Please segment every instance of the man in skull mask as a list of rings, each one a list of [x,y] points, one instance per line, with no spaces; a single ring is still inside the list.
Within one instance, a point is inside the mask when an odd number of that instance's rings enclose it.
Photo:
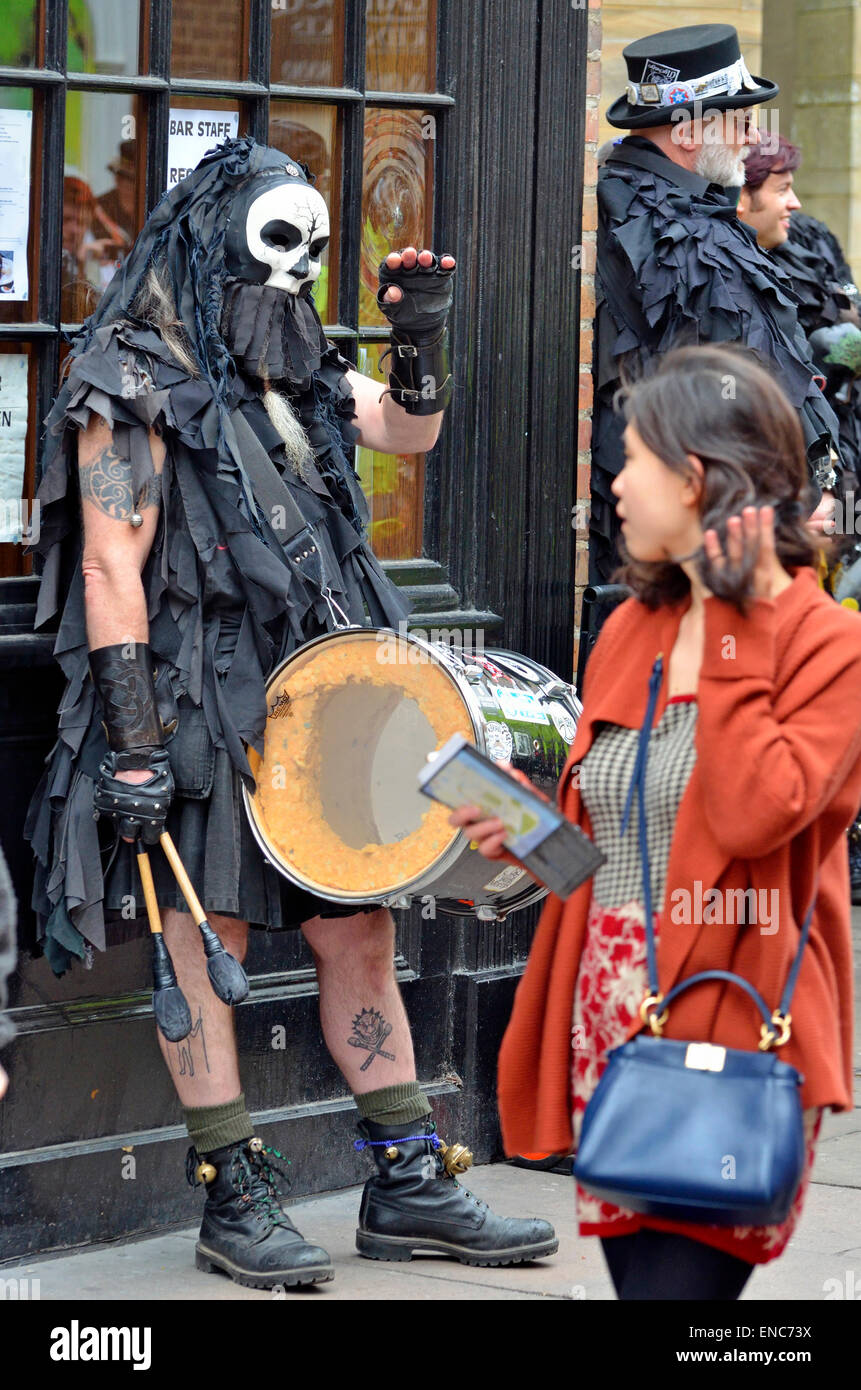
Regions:
[[[234,956],[243,957],[249,923],[271,929],[301,926],[316,961],[324,1038],[356,1098],[363,1146],[369,1146],[379,1172],[366,1185],[357,1235],[360,1251],[402,1260],[420,1246],[472,1263],[503,1264],[553,1252],[558,1244],[547,1222],[498,1217],[445,1173],[429,1105],[416,1080],[410,1031],[394,976],[392,916],[370,903],[348,910],[295,889],[265,861],[238,806],[242,782],[254,786],[244,744],[262,750],[267,672],[302,642],[346,620],[394,626],[406,611],[365,541],[366,504],[344,450],[355,441],[384,452],[418,452],[434,445],[451,391],[446,330],[455,259],[409,248],[383,262],[379,303],[393,324],[390,388],[382,395],[327,343],[310,295],[330,232],[327,207],[300,167],[282,154],[245,139],[219,146],[159,204],[75,346],[71,369],[49,420],[50,449],[40,491],[44,564],[37,624],[63,609],[55,651],[68,679],[57,742],[26,824],[37,859],[35,901],[45,952],[57,973],[115,937],[124,903],[143,901],[131,840],[154,842],[166,825],[216,930]],[[159,1038],[192,1140],[187,1172],[208,1187],[197,1262],[255,1286],[306,1284],[333,1277],[329,1255],[302,1239],[277,1200],[272,1165],[254,1133],[240,1085],[232,1012],[211,993],[198,933],[160,855],[152,862],[166,936],[186,998],[206,1038],[208,1070],[184,1075],[174,1046]],[[386,1086],[372,1089],[350,1038],[354,1020],[368,1008],[388,1023]]]

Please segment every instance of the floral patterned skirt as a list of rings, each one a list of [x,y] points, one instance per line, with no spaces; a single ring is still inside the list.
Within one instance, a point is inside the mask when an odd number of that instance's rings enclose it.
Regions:
[[[607,1051],[624,1042],[648,988],[644,909],[637,901],[609,910],[593,899],[576,987],[572,1026],[572,1105],[575,1149],[579,1141],[583,1114],[606,1065]],[[805,1168],[791,1212],[783,1222],[769,1226],[723,1227],[647,1217],[596,1198],[577,1186],[579,1234],[605,1237],[630,1234],[644,1227],[677,1233],[722,1250],[752,1264],[767,1263],[784,1251],[800,1216],[811,1174],[822,1114],[819,1108],[804,1111],[804,1128],[807,1150]]]

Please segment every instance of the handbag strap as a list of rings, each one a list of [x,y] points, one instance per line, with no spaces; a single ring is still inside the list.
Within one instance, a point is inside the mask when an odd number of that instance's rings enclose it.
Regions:
[[[643,878],[647,964],[650,995],[664,1007],[689,987],[705,980],[721,979],[742,987],[754,1001],[768,1028],[774,1021],[774,1016],[755,987],[742,976],[729,971],[715,970],[700,972],[678,983],[661,1000],[657,964],[657,952],[653,921],[651,881],[645,801],[646,772],[649,744],[657,701],[663,677],[663,655],[659,654],[655,661],[650,678],[646,711],[639,735],[636,757],[621,824],[621,834],[626,833],[635,789],[638,803],[638,832]],[[776,1014],[786,1019],[799,974],[803,953],[808,941],[818,889],[818,874],[812,899],[801,930],[798,950],[792,964]]]

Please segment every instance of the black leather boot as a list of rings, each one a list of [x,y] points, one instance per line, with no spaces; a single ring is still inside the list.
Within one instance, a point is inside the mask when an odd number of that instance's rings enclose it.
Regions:
[[[370,1147],[379,1172],[365,1184],[356,1239],[359,1253],[369,1258],[406,1261],[419,1251],[449,1255],[466,1264],[484,1266],[509,1265],[553,1254],[559,1246],[552,1226],[544,1220],[500,1217],[472,1193],[458,1184],[454,1175],[471,1165],[471,1154],[461,1145],[446,1146],[437,1136],[431,1118],[403,1126],[383,1126],[364,1120],[357,1126],[362,1137],[355,1146],[358,1150]]]
[[[296,1286],[331,1280],[335,1274],[329,1254],[321,1248],[305,1242],[282,1208],[274,1181],[275,1174],[287,1177],[268,1156],[278,1151],[267,1148],[260,1139],[254,1138],[219,1149],[201,1158],[193,1147],[188,1152],[185,1171],[192,1186],[204,1181],[207,1191],[202,1225],[196,1248],[196,1267],[208,1273],[219,1268],[241,1285],[269,1289],[275,1285]]]
[[[860,815],[850,827],[848,833],[851,901],[853,905],[861,905],[861,817]]]

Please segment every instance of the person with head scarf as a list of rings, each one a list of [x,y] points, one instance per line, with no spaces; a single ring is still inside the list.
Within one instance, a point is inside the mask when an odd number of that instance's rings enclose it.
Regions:
[[[379,303],[393,325],[391,374],[386,392],[356,373],[327,340],[310,296],[330,234],[327,206],[298,162],[246,138],[222,144],[158,204],[74,347],[70,370],[48,422],[49,448],[40,489],[43,573],[36,624],[61,616],[55,652],[67,678],[57,741],[25,826],[37,859],[34,898],[44,950],[57,973],[119,938],[127,905],[143,902],[132,841],[155,842],[167,827],[210,920],[235,957],[244,954],[248,924],[275,930],[301,926],[318,968],[322,1031],[362,1115],[358,1147],[369,1147],[379,1173],[367,1183],[359,1221],[358,1246],[376,1258],[408,1259],[416,1248],[445,1252],[469,1263],[507,1264],[556,1250],[554,1232],[546,1222],[500,1218],[448,1176],[427,1099],[417,1082],[411,1034],[394,975],[392,915],[370,902],[347,909],[296,889],[264,859],[240,805],[242,787],[255,788],[245,746],[263,753],[267,675],[304,641],[348,623],[397,626],[408,610],[366,543],[367,506],[346,452],[355,441],[386,452],[409,453],[432,448],[452,390],[446,331],[455,261],[413,248],[389,255],[380,268]],[[152,861],[164,930],[207,1062],[191,1075],[175,1045],[159,1037],[190,1133],[189,1180],[207,1185],[197,1263],[253,1286],[300,1285],[332,1278],[329,1254],[302,1239],[277,1199],[272,1151],[257,1138],[242,1093],[231,1009],[212,995],[197,931],[160,855]],[[385,1052],[347,1045],[368,1012],[387,1025]]]

